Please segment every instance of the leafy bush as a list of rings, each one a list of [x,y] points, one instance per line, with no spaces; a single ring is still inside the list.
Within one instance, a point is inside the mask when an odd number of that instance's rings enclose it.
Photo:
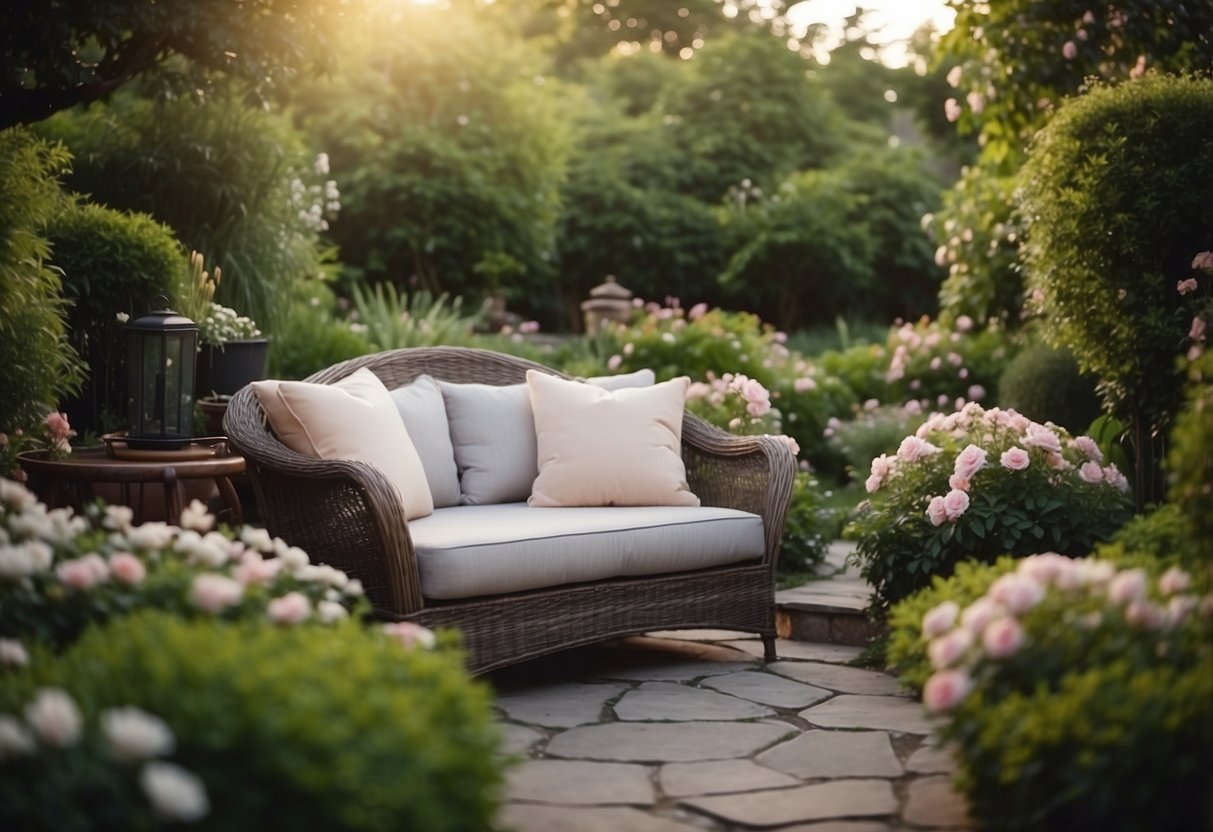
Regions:
[[[500,798],[501,778],[497,736],[486,687],[468,680],[459,651],[402,649],[401,638],[351,622],[332,628],[271,627],[259,621],[183,620],[168,613],[143,612],[90,631],[58,660],[34,660],[25,671],[10,675],[0,693],[0,710],[11,713],[28,701],[37,687],[60,687],[78,701],[87,725],[108,708],[133,706],[161,718],[175,736],[175,759],[204,783],[211,810],[196,824],[199,829],[233,832],[271,828],[351,830],[423,829],[448,831],[488,828]],[[88,805],[67,800],[75,783],[70,774],[50,784],[40,780],[38,759],[19,755],[0,761],[0,814],[7,828],[92,829]]]
[[[357,320],[369,341],[379,350],[441,345],[462,346],[470,345],[474,329],[482,318],[482,314],[467,314],[463,312],[462,298],[451,299],[446,293],[435,297],[425,290],[409,294],[399,293],[392,284],[379,283],[370,290],[355,284],[352,288],[352,301]]]
[[[180,245],[169,228],[142,214],[128,214],[97,205],[73,202],[54,214],[44,231],[52,249],[51,262],[62,271],[63,291],[71,304],[68,317],[71,343],[90,366],[90,376],[79,398],[65,408],[79,430],[111,430],[125,423],[127,382],[124,316],[131,319],[154,309],[157,296],[172,298],[188,265]]]
[[[186,617],[247,618],[292,623],[310,620],[333,624],[364,608],[361,586],[339,570],[309,563],[306,553],[247,525],[237,532],[214,531],[215,521],[196,500],[183,514],[180,527],[155,522],[132,527],[130,508],[93,506],[85,515],[75,515],[70,508],[49,510],[21,485],[0,478],[0,585],[0,636],[64,648],[76,640],[89,624],[101,624],[143,608],[165,609]]]
[[[0,431],[10,432],[32,426],[42,419],[45,411],[57,405],[60,397],[78,392],[84,372],[79,357],[66,337],[65,318],[68,312],[59,275],[46,264],[51,253],[41,230],[59,208],[62,199],[56,179],[68,165],[69,155],[61,146],[40,141],[22,129],[0,131],[0,225],[0,389]]]
[[[892,402],[920,399],[924,407],[959,408],[965,401],[982,402],[996,398],[998,380],[1007,362],[1015,354],[1015,344],[996,321],[991,321],[986,328],[978,328],[973,320],[960,315],[954,321],[923,318],[916,322],[892,327],[886,347],[890,357],[885,379],[889,389],[880,400]]]
[[[1042,293],[1047,338],[1072,349],[1082,369],[1096,375],[1106,408],[1130,423],[1136,454],[1137,498],[1143,503],[1162,496],[1158,472],[1164,435],[1182,400],[1182,382],[1176,367],[1191,320],[1191,300],[1176,290],[1177,280],[1189,274],[1192,255],[1208,247],[1211,229],[1205,194],[1213,190],[1213,146],[1207,125],[1213,120],[1213,79],[1149,75],[1114,87],[1100,86],[1063,106],[1036,139],[1022,174],[1023,211],[1029,223],[1025,263],[1033,286]]]
[[[993,561],[1000,554],[1028,554],[1045,545],[1063,554],[1086,555],[1095,541],[1109,537],[1129,516],[1128,483],[1115,466],[1101,466],[1099,449],[1089,437],[1072,438],[1064,429],[1035,423],[1014,411],[986,410],[973,402],[951,415],[933,414],[916,432],[902,441],[896,456],[873,459],[866,487],[872,496],[848,529],[848,535],[858,540],[856,554],[863,576],[874,586],[872,610],[882,615],[889,606],[930,583],[933,575],[949,576],[961,560]]]
[[[869,399],[862,408],[856,407],[852,418],[844,421],[834,416],[828,424],[825,433],[830,446],[847,462],[847,471],[853,477],[867,470],[874,458],[895,453],[903,438],[917,429],[928,418],[918,401],[914,400],[901,407],[881,405],[874,399]]]
[[[1003,408],[1014,409],[1039,422],[1051,421],[1073,432],[1084,431],[1099,414],[1099,404],[1093,379],[1081,373],[1073,356],[1068,349],[1056,349],[1044,344],[1038,343],[1027,347],[1008,362],[998,382],[998,401]]]
[[[294,300],[284,322],[274,332],[273,347],[270,352],[268,372],[273,377],[283,379],[301,379],[341,361],[370,353],[373,349],[362,327],[337,314],[337,300],[327,285],[315,280],[301,283],[294,290]]]
[[[1213,352],[1207,352],[1192,364],[1186,404],[1178,417],[1171,437],[1172,445],[1168,460],[1171,498],[1180,506],[1184,515],[1192,525],[1193,533],[1190,538],[1208,567],[1213,565],[1213,491],[1209,488],[1213,480]]]
[[[96,104],[85,111],[59,114],[38,129],[63,140],[77,157],[67,184],[96,202],[117,209],[146,212],[167,225],[188,248],[212,255],[225,276],[214,300],[248,315],[274,334],[284,318],[295,281],[316,277],[323,262],[319,236],[340,208],[340,194],[330,177],[328,156],[307,153],[302,138],[287,117],[248,105],[237,91],[221,88],[201,101],[192,96],[153,101],[124,90],[104,105]]]
[[[925,683],[922,696],[929,711],[945,714],[941,737],[955,747],[960,766],[958,782],[980,827],[995,830],[1143,829],[1188,830],[1207,827],[1212,807],[1206,781],[1213,762],[1213,647],[1207,639],[1213,596],[1182,570],[1172,567],[1155,579],[1144,568],[1122,568],[1101,559],[1074,560],[1050,552],[1020,560],[1014,571],[986,570],[987,591],[963,607],[955,600],[946,600],[906,627],[917,629],[934,672]],[[980,572],[973,572],[966,590],[974,589]]]
[[[800,471],[794,479],[791,500],[785,520],[785,526],[779,556],[778,571],[785,574],[813,572],[823,562],[830,542],[837,538],[841,525],[841,512],[824,504],[824,497],[819,481],[808,471]]]

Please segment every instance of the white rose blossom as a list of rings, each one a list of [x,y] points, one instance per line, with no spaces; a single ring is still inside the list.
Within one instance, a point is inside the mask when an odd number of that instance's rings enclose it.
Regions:
[[[101,715],[101,726],[111,751],[115,758],[122,761],[142,760],[171,753],[175,746],[175,740],[172,732],[163,720],[136,707],[125,707],[106,710]]]
[[[160,761],[146,763],[140,774],[140,784],[158,814],[168,820],[190,822],[198,820],[206,815],[209,810],[209,803],[203,783],[196,775],[174,764]]]

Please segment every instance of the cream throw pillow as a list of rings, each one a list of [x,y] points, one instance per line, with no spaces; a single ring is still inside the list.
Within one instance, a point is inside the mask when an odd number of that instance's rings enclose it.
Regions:
[[[299,453],[326,460],[343,459],[368,463],[379,469],[399,493],[409,520],[433,513],[433,502],[422,464],[390,393],[370,369],[362,368],[349,376],[332,384],[269,380],[253,383],[254,390],[275,432],[284,445]]]
[[[681,431],[688,377],[682,377],[647,387],[610,391],[588,384],[560,379],[535,371],[527,371],[527,381],[535,422],[539,472],[528,503],[538,507],[583,506],[699,506],[699,500],[689,489],[681,453]]]

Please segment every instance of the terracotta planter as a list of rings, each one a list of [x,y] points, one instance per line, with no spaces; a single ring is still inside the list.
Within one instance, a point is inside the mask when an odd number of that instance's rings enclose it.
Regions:
[[[268,338],[226,342],[222,347],[204,345],[198,355],[196,375],[196,395],[199,399],[219,395],[231,396],[248,383],[265,378],[268,359]]]

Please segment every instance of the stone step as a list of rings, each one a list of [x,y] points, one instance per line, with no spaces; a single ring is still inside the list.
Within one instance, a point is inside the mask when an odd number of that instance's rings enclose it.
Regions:
[[[848,566],[847,559],[854,549],[854,543],[836,541],[830,545],[818,579],[776,593],[776,626],[779,637],[792,640],[856,646],[865,646],[881,633],[881,627],[868,619],[865,612],[869,602],[871,588],[853,566]]]

